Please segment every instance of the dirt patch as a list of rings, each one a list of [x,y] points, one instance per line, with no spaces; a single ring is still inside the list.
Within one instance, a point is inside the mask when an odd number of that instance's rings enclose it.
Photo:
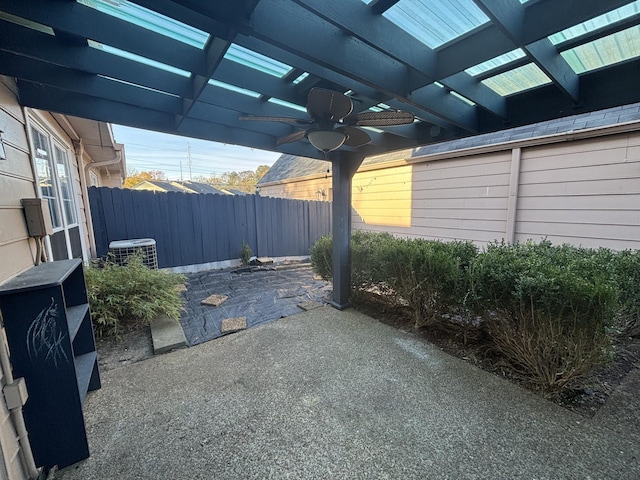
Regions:
[[[103,372],[134,363],[147,359],[153,356],[153,350],[150,329],[147,325],[146,327],[126,332],[117,337],[102,337],[96,338],[96,346],[100,371]]]
[[[354,308],[386,324],[398,329],[411,332],[435,345],[442,350],[461,359],[527,388],[529,387],[522,379],[514,376],[497,355],[493,355],[489,348],[489,342],[481,335],[464,338],[449,330],[438,327],[415,329],[411,309],[400,306],[392,305],[379,296],[366,294],[354,302]],[[587,376],[559,393],[546,395],[539,391],[533,391],[561,406],[589,418],[593,416],[606,402],[608,398],[631,370],[640,366],[640,337],[622,337],[617,339],[615,345],[615,355],[611,362],[595,369]]]

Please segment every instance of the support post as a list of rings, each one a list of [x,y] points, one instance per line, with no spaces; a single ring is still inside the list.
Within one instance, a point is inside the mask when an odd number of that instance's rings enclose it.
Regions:
[[[351,228],[351,198],[352,178],[362,162],[364,156],[351,152],[332,152],[329,157],[332,163],[332,185],[333,189],[332,208],[333,248],[332,254],[333,266],[333,299],[331,303],[335,308],[342,310],[351,306],[349,301],[351,286],[350,280],[351,276],[350,264],[351,254],[350,248]]]

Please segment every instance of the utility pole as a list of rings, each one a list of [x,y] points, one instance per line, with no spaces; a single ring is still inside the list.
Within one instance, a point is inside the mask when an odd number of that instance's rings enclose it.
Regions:
[[[190,144],[188,141],[187,146],[187,155],[189,171],[189,180],[192,181],[192,168],[191,153]]]

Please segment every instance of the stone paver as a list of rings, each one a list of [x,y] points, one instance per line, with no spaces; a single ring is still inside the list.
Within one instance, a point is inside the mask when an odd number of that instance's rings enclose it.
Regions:
[[[228,296],[224,295],[222,295],[212,294],[206,298],[201,301],[201,304],[211,306],[218,307],[228,299]]]
[[[189,346],[195,345],[222,336],[221,324],[226,318],[247,317],[247,328],[301,312],[305,308],[298,305],[311,301],[323,304],[329,300],[331,289],[330,283],[315,278],[311,268],[306,266],[283,270],[271,268],[245,268],[236,273],[232,271],[213,271],[187,275],[188,287],[184,294],[186,301],[185,309],[180,320]],[[211,296],[222,297],[227,296],[227,300],[215,307],[200,304],[202,300]]]
[[[179,348],[186,347],[186,338],[179,322],[166,316],[162,315],[155,319],[150,325],[153,348],[154,354],[161,354]]]
[[[247,322],[246,317],[238,317],[226,319],[221,322],[221,333],[225,334],[232,333],[242,330],[247,329]]]

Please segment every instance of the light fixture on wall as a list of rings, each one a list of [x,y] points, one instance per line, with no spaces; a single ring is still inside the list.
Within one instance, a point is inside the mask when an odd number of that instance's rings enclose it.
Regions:
[[[4,131],[0,130],[0,160],[4,160],[8,157],[6,157],[6,153],[4,148],[3,135]]]
[[[340,131],[331,129],[320,129],[316,130],[311,130],[306,133],[307,138],[315,148],[326,153],[337,149],[342,146],[347,138],[345,134]]]

